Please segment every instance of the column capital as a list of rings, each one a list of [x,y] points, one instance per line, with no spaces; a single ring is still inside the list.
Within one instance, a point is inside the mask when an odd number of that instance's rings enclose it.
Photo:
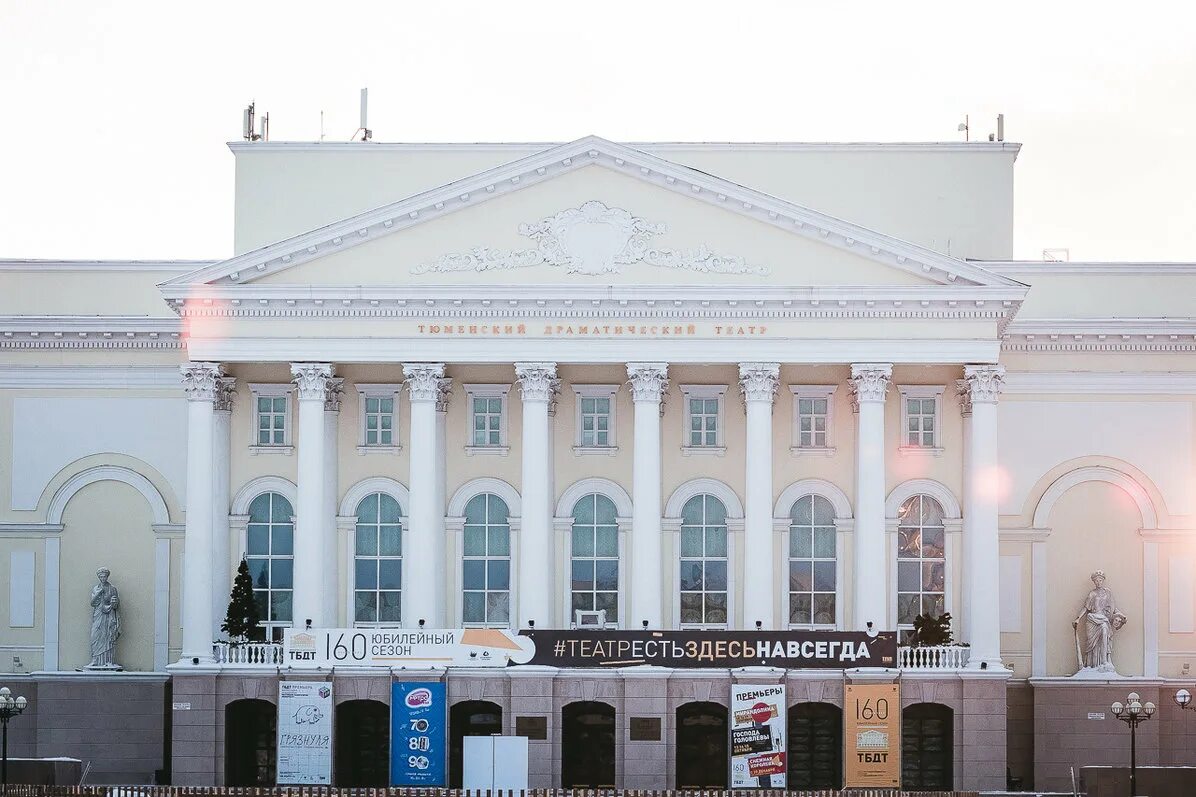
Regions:
[[[180,372],[184,391],[189,401],[198,401],[215,402],[220,388],[220,381],[224,374],[222,364],[209,362],[190,362],[180,366]]]
[[[771,362],[747,362],[739,364],[739,379],[742,394],[745,402],[758,401],[772,404],[779,382],[779,363]]]
[[[438,378],[436,404],[436,411],[440,413],[447,412],[448,406],[451,400],[453,382],[452,378],[446,377]]]
[[[633,401],[638,402],[650,402],[659,403],[669,385],[667,377],[667,363],[659,362],[627,363],[628,383],[631,389]]]
[[[556,392],[559,388],[559,380],[556,375],[556,362],[515,362],[516,378],[520,385],[521,395],[524,401],[540,401],[551,402]]]
[[[229,376],[218,377],[218,379],[214,401],[214,410],[220,412],[231,412],[234,397],[236,392],[235,388],[236,378]]]
[[[441,390],[439,381],[444,378],[445,368],[445,363],[405,363],[402,368],[411,401],[438,401]]]
[[[891,383],[892,365],[887,363],[852,363],[851,368],[851,375],[849,381],[849,387],[853,408],[857,408],[861,402],[872,402],[883,403],[888,389]]]
[[[964,365],[964,378],[956,381],[956,385],[961,404],[962,413],[967,416],[971,413],[973,403],[997,403],[999,395],[1003,388],[1005,369],[1004,365]]]
[[[343,397],[343,388],[344,378],[334,378],[329,379],[328,383],[324,406],[325,411],[338,413],[341,408],[341,404]]]
[[[298,396],[300,400],[317,400],[323,402],[327,401],[327,394],[333,378],[333,366],[329,363],[298,362],[291,365],[292,380],[297,387]]]

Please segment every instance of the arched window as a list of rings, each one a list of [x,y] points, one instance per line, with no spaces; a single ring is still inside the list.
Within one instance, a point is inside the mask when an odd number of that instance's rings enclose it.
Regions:
[[[799,498],[791,507],[789,535],[789,626],[794,627],[835,627],[837,618],[836,595],[836,529],[834,523],[834,508],[829,500],[819,495],[809,494]]]
[[[902,789],[938,789],[947,790],[953,788],[953,710],[944,704],[920,703],[907,706],[902,713],[902,762]]]
[[[788,776],[787,789],[838,789],[842,787],[843,709],[831,704],[816,702],[804,702],[790,707],[788,714]]]
[[[281,639],[281,629],[292,624],[294,512],[291,503],[281,494],[270,492],[259,495],[250,503],[247,533],[246,558],[254,585],[254,594],[262,624],[268,628],[270,639]]]
[[[335,761],[336,785],[342,787],[385,787],[389,782],[390,749],[390,712],[388,704],[374,700],[349,700],[337,705],[334,713],[336,733],[333,738]]]
[[[365,497],[357,506],[356,515],[354,586],[354,620],[358,623],[399,623],[401,619],[401,599],[402,541],[401,508],[396,499],[386,493],[374,493]]]
[[[726,509],[723,503],[713,495],[699,494],[689,499],[682,508],[682,523],[680,531],[680,622],[686,625],[725,625],[728,621],[728,576]]]
[[[604,495],[593,493],[579,499],[574,506],[572,514],[573,520],[571,535],[571,610],[590,611],[605,610],[608,623],[618,620],[619,553],[615,503]]]
[[[267,701],[255,699],[241,699],[230,702],[225,708],[225,785],[236,787],[274,787],[276,779],[277,708]]]
[[[916,615],[926,614],[937,618],[945,612],[945,544],[944,510],[936,500],[927,495],[913,495],[901,505],[898,511],[897,558],[898,628],[904,631],[911,631]]]
[[[675,714],[676,726],[675,784],[678,790],[726,789],[728,778],[728,709],[714,702],[690,702],[678,707]]]
[[[473,497],[466,505],[463,547],[463,623],[470,625],[508,626],[510,617],[510,542],[509,511],[506,503],[496,495],[484,493]]]

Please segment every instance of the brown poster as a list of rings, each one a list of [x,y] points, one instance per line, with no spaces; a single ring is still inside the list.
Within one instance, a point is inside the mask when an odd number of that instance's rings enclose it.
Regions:
[[[896,788],[900,786],[901,763],[900,714],[899,686],[895,684],[861,684],[845,686],[845,718],[844,741],[845,787],[875,787]]]

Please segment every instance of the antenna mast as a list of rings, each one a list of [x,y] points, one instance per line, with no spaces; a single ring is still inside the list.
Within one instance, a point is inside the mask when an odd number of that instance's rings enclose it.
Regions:
[[[362,133],[362,142],[372,140],[373,131],[368,126],[368,88],[362,88],[360,94],[360,124],[358,129],[355,133],[359,132]]]

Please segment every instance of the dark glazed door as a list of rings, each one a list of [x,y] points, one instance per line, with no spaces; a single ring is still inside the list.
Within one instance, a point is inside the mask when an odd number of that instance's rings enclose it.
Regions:
[[[914,704],[904,710],[902,721],[902,783],[904,789],[939,789],[948,790],[953,788],[953,712],[949,707],[937,704]]]
[[[450,710],[449,733],[449,788],[461,788],[463,775],[463,740],[465,736],[488,736],[502,734],[502,707],[488,701],[463,701],[452,706]]]
[[[274,787],[276,775],[276,734],[277,712],[274,705],[266,701],[245,699],[232,702],[225,709],[225,785],[240,787]]]
[[[579,702],[566,705],[562,711],[562,788],[615,788],[615,711],[613,707],[601,702]]]
[[[386,787],[389,783],[389,773],[390,711],[387,705],[378,701],[356,700],[342,703],[336,707],[335,766],[335,784],[344,787]]]
[[[728,754],[728,716],[726,708],[716,703],[698,702],[681,705],[677,710],[676,721],[676,788],[681,789],[726,789],[728,784],[729,759]]]
[[[788,723],[788,789],[839,789],[842,785],[843,716],[840,707],[825,703],[802,703],[790,708]]]

